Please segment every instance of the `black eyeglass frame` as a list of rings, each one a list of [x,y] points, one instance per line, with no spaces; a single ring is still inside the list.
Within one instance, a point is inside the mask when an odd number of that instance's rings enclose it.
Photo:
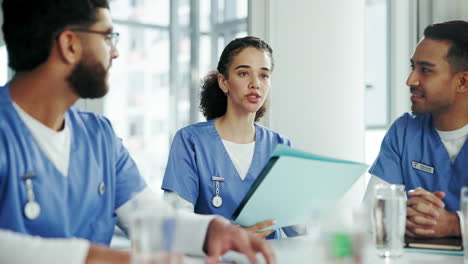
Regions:
[[[68,30],[75,32],[87,33],[94,34],[98,34],[108,37],[106,38],[111,41],[110,42],[111,47],[115,49],[119,40],[120,34],[121,33],[115,32],[104,32],[92,30],[85,28],[71,28]]]

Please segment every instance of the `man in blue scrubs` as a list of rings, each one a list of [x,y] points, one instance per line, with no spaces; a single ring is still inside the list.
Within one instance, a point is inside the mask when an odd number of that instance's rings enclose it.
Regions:
[[[407,81],[411,93],[412,113],[407,113],[395,121],[389,129],[382,143],[379,155],[369,171],[373,175],[368,188],[368,193],[376,183],[391,184],[403,184],[408,191],[406,234],[412,236],[440,237],[461,235],[460,219],[457,213],[460,209],[460,188],[468,185],[468,144],[466,140],[468,133],[468,21],[449,21],[428,26],[424,32],[424,36],[417,46],[411,59],[412,70]]]
[[[141,177],[134,162],[105,117],[94,113],[84,112],[71,106],[80,98],[100,98],[108,92],[108,72],[113,60],[118,57],[116,46],[119,35],[113,29],[107,0],[3,0],[4,21],[3,30],[9,58],[9,66],[17,72],[11,82],[0,88],[0,263],[129,263],[130,257],[128,253],[107,248],[97,244],[109,245],[116,222],[126,230],[131,218],[131,201],[139,202],[154,198]],[[231,224],[224,218],[178,213],[174,248],[187,253],[207,253],[212,256],[211,261],[216,261],[218,256],[231,249],[245,253],[251,261],[255,262],[255,252],[263,253],[269,263],[274,263],[275,259],[270,246],[256,235]],[[152,206],[159,217],[169,212],[173,209],[157,199]]]

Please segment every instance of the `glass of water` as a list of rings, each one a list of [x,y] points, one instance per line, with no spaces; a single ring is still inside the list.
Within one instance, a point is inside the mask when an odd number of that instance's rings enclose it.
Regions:
[[[464,228],[465,232],[463,232],[463,238],[462,236],[464,251],[464,264],[468,264],[468,231],[467,233],[468,227],[468,187],[463,187],[461,190],[460,201],[463,218]]]
[[[375,186],[373,200],[371,208],[371,217],[373,238],[376,248],[378,254],[383,257],[397,257],[403,254],[404,239],[406,218],[406,197],[404,185],[384,185],[380,184]]]
[[[130,227],[130,231],[132,246],[132,264],[176,264],[183,263],[183,255],[173,251],[173,243],[175,230],[177,225],[175,212],[170,210],[162,211],[152,206],[156,201],[140,199],[134,202],[134,208]]]

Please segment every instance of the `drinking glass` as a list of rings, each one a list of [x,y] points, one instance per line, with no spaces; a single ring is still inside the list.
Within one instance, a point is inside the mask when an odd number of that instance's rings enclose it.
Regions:
[[[173,252],[173,244],[175,229],[177,224],[175,211],[167,210],[154,210],[158,207],[153,204],[158,201],[141,199],[134,202],[133,211],[130,227],[131,246],[132,260],[132,264],[152,264],[156,263],[161,264],[177,264],[183,262],[183,255]]]
[[[468,227],[468,187],[463,187],[461,190],[460,201],[462,214],[463,218],[464,230],[462,240],[463,240],[464,254],[464,264],[468,264],[468,231],[467,233]]]
[[[406,199],[404,185],[386,185],[380,184],[375,186],[373,200],[371,208],[371,217],[373,238],[378,255],[384,257],[396,257],[401,256],[403,252],[406,217]]]

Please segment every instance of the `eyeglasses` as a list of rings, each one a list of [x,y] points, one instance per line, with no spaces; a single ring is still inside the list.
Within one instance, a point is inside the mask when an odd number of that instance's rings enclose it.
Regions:
[[[120,34],[117,32],[104,32],[96,31],[84,28],[72,28],[71,31],[78,32],[95,34],[99,34],[105,36],[105,40],[111,45],[111,47],[115,49],[119,40],[119,38]]]

